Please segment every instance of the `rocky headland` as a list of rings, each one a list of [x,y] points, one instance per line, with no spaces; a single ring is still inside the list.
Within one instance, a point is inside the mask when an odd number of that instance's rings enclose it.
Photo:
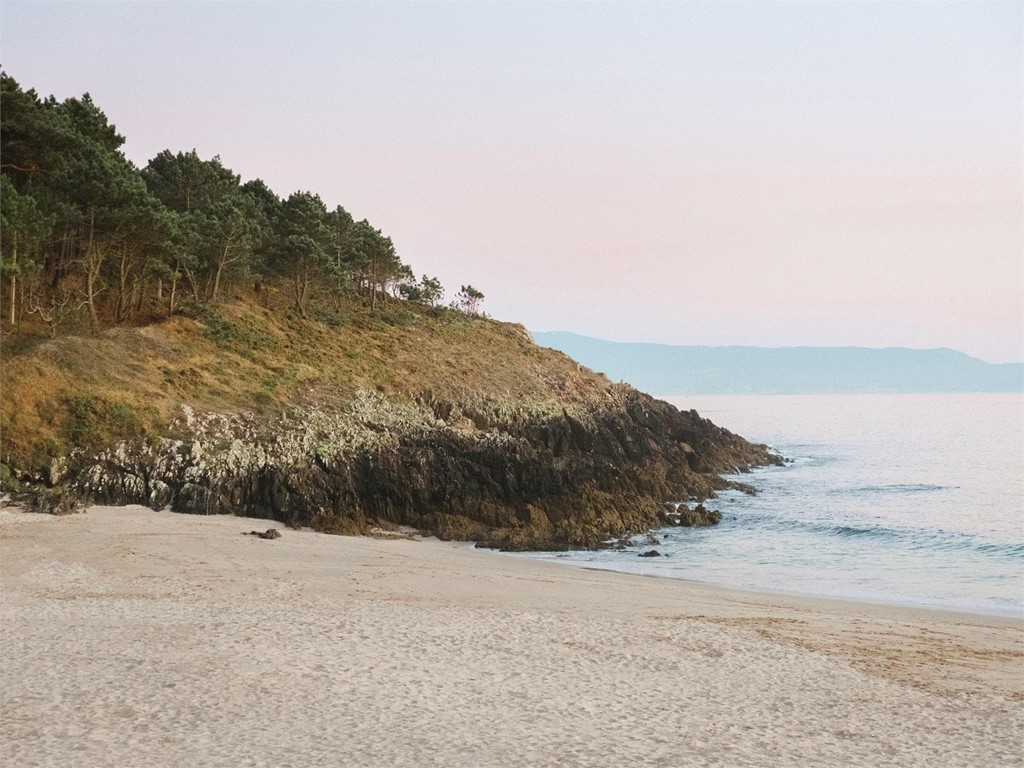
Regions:
[[[406,525],[442,537],[515,550],[599,547],[604,541],[664,524],[709,525],[719,520],[713,509],[666,506],[665,501],[705,501],[732,484],[720,475],[781,461],[775,454],[699,417],[589,371],[557,352],[537,347],[520,326],[446,313],[421,313],[399,306],[401,324],[373,317],[339,328],[238,303],[212,317],[178,318],[140,328],[118,329],[94,337],[54,339],[7,360],[4,369],[4,476],[32,494],[43,507],[66,511],[81,503],[140,504],[192,514],[239,514],[327,532],[356,534]],[[49,391],[37,389],[41,377],[53,380]]]
[[[0,490],[22,494],[45,511],[69,512],[89,503],[137,503],[194,514],[240,514],[343,534],[407,525],[429,533],[509,548],[587,547],[659,524],[669,502],[707,499],[727,484],[719,474],[778,460],[765,449],[589,370],[556,351],[537,346],[523,327],[480,317],[483,292],[468,284],[447,297],[438,277],[417,276],[382,229],[309,191],[276,192],[258,177],[245,181],[216,157],[165,149],[140,168],[120,150],[125,140],[91,97],[46,98],[0,71],[3,239],[0,300],[3,364],[0,368]],[[715,514],[690,509],[670,519],[693,525],[712,524]]]

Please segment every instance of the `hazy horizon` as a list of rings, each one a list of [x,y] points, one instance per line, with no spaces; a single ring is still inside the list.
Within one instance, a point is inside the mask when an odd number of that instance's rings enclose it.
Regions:
[[[765,350],[802,348],[817,349],[857,349],[880,350],[905,350],[917,352],[951,351],[971,357],[992,365],[1014,364],[1015,365],[1024,364],[1024,360],[993,361],[978,357],[962,350],[947,346],[925,347],[912,347],[901,345],[876,346],[849,344],[823,345],[788,344],[681,344],[652,341],[641,339],[629,339],[615,340],[557,328],[548,329],[528,328],[531,335],[571,334],[582,338],[616,344],[719,348],[742,347]]]
[[[674,394],[724,394],[965,393],[1024,393],[1024,363],[990,363],[949,348],[915,349],[903,347],[876,348],[849,346],[836,347],[798,346],[775,347],[753,346],[684,346],[606,341],[572,333],[535,331],[532,336],[539,345],[559,350],[590,369],[603,372],[611,381],[625,381],[640,390],[659,396]]]
[[[140,166],[164,148],[216,155],[245,178],[261,177],[280,194],[306,188],[382,228],[416,272],[439,276],[451,295],[470,282],[486,294],[484,309],[498,318],[605,339],[686,345],[948,347],[989,362],[1024,361],[1024,201],[1022,5],[1015,2],[948,3],[422,4],[1,3],[3,68],[24,86],[61,99],[89,92],[126,138],[125,154]]]

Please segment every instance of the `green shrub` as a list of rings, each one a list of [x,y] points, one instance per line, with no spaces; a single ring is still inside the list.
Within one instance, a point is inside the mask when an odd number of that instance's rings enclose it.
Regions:
[[[116,441],[142,435],[145,430],[144,420],[133,406],[124,402],[110,402],[97,396],[76,396],[64,400],[67,417],[60,434],[72,447],[96,448],[111,444]]]
[[[380,307],[370,312],[371,318],[390,326],[405,327],[415,325],[418,321],[418,316],[413,312],[403,306],[396,305],[384,306]]]
[[[10,468],[6,464],[0,463],[0,492],[18,491],[21,485]]]
[[[231,341],[241,341],[242,335],[237,327],[229,320],[215,310],[209,309],[205,314],[202,320],[204,326],[203,335],[214,342]]]
[[[338,328],[344,326],[344,320],[340,314],[334,311],[319,311],[314,314],[314,320],[331,328]]]

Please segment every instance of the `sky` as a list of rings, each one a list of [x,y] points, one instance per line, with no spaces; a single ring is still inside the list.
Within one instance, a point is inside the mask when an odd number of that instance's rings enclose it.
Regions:
[[[307,189],[381,228],[416,272],[439,276],[451,297],[467,282],[485,293],[484,311],[535,330],[566,330],[611,340],[714,345],[830,345],[952,347],[992,362],[1024,361],[1024,4],[1019,2],[637,3],[56,3],[4,1],[0,3],[0,64],[25,87],[62,98],[89,92],[127,140],[124,151],[139,166],[165,148],[217,155],[244,179],[261,177],[280,194]]]

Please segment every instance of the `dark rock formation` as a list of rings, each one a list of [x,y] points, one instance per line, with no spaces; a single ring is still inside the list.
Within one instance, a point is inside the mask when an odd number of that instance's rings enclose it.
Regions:
[[[124,443],[67,471],[75,488],[102,503],[141,503],[186,513],[247,515],[336,533],[365,533],[374,525],[410,525],[445,539],[476,540],[479,545],[513,550],[599,547],[604,540],[658,527],[664,498],[712,498],[717,490],[731,485],[717,475],[782,461],[763,446],[755,446],[691,412],[684,412],[626,387],[609,388],[606,402],[524,404],[482,400],[394,402],[372,392],[360,392],[345,410],[328,412],[309,407],[272,422],[241,414],[197,414],[188,409],[173,429],[178,438]],[[721,518],[701,506],[686,515],[686,525],[709,525]]]
[[[679,525],[686,527],[703,527],[718,524],[721,520],[722,514],[717,510],[710,510],[705,507],[703,503],[698,503],[695,508],[691,510],[685,507],[680,507],[680,512]]]
[[[707,509],[701,501],[694,509],[690,509],[686,504],[668,504],[673,507],[673,511],[663,512],[661,518],[665,524],[686,527],[704,527],[718,524],[722,518],[720,511]],[[737,483],[730,484],[734,489],[746,492],[747,485]]]
[[[281,534],[279,530],[272,528],[270,528],[265,531],[259,531],[255,530],[248,532],[248,535],[263,539],[271,540],[280,538]]]
[[[34,512],[49,514],[60,516],[84,512],[88,504],[87,498],[75,489],[62,492],[52,489],[43,489],[32,493],[24,494],[14,494],[13,500],[27,503],[28,509]]]
[[[648,550],[638,554],[639,557],[649,558],[654,557],[660,557],[663,555],[659,551],[655,550]]]

